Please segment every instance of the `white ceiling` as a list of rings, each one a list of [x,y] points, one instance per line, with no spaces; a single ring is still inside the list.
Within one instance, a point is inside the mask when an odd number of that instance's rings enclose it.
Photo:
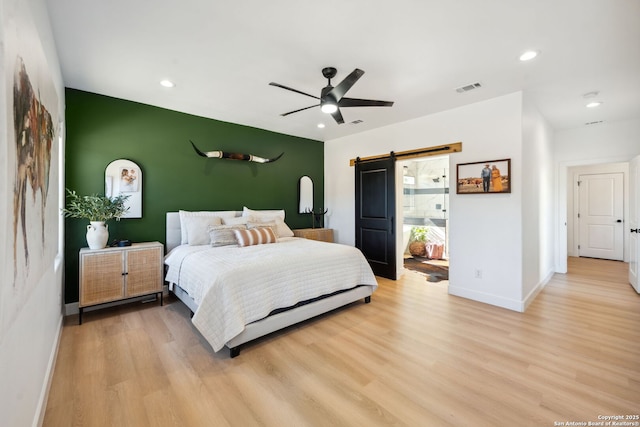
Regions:
[[[640,0],[326,0],[322,1],[284,0],[179,0],[47,0],[66,86],[215,119],[324,141],[521,90],[527,93],[554,129],[581,127],[588,122],[640,118]],[[314,99],[268,85],[272,81],[318,96],[326,82],[320,70],[328,65],[338,68],[338,75],[331,81],[334,86],[356,67],[366,72],[345,96],[395,101],[393,108],[342,108],[345,124],[338,125],[317,107],[281,118],[280,114],[317,103]],[[602,107],[587,109],[583,94],[598,90]],[[541,51],[537,59],[523,64],[517,57],[528,48]],[[479,81],[483,87],[460,95],[455,88]],[[177,85],[169,90],[159,85],[159,80],[169,78]],[[316,127],[321,121],[327,125],[323,130]]]

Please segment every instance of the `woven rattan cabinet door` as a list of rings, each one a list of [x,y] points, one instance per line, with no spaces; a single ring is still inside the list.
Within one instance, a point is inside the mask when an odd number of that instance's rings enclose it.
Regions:
[[[159,244],[153,247],[138,249],[131,249],[126,251],[126,298],[131,297],[158,292],[163,290],[162,271],[163,246]]]
[[[106,252],[96,252],[82,253],[80,259],[80,300],[79,305],[82,307],[118,300],[124,297],[123,257],[121,251],[108,251]]]

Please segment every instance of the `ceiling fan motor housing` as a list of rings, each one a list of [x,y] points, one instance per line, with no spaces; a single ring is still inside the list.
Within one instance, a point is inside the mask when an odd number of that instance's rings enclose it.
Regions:
[[[320,97],[322,102],[323,101],[330,101],[337,102],[337,100],[332,95],[328,95],[328,93],[334,88],[329,83],[326,87],[322,88]]]

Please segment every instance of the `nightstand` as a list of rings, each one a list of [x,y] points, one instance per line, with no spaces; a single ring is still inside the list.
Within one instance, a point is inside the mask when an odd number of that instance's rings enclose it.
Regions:
[[[328,242],[333,243],[333,229],[323,228],[309,228],[305,229],[299,229],[293,230],[295,237],[299,237],[308,239]]]
[[[79,253],[79,324],[82,324],[82,317],[84,308],[146,295],[157,294],[162,306],[163,302],[163,260],[164,246],[158,242],[149,242],[145,243],[135,243],[127,247],[111,247],[93,250],[88,248],[82,248]]]

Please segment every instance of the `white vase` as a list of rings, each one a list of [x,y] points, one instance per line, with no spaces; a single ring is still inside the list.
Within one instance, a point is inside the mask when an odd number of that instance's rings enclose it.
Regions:
[[[108,240],[109,235],[108,232],[108,225],[106,225],[104,221],[90,221],[90,225],[87,225],[87,230],[86,237],[88,245],[90,249],[101,249],[106,247]]]

